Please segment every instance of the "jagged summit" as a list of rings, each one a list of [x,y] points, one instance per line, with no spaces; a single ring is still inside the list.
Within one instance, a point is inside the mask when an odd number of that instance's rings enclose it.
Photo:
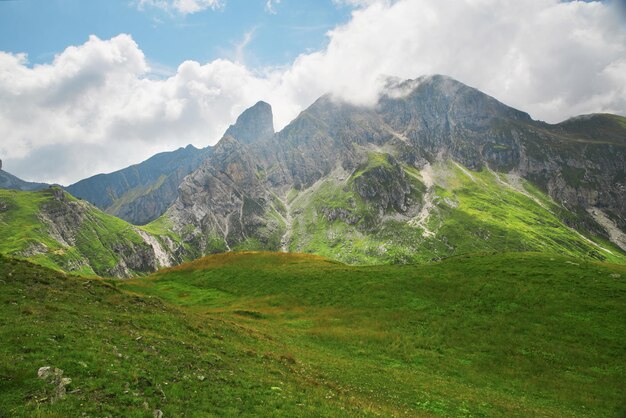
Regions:
[[[259,101],[253,106],[247,109],[237,118],[236,122],[227,129],[224,136],[231,136],[244,145],[270,138],[274,134],[273,115],[271,106],[267,103],[263,101]]]
[[[433,115],[437,119],[469,124],[477,128],[491,125],[494,119],[518,120],[527,122],[532,120],[528,114],[508,106],[479,90],[445,75],[431,75],[403,81],[395,79],[389,79],[380,101],[380,106],[392,105],[391,111],[396,112],[400,109],[392,104],[398,105],[407,104],[413,113],[418,113],[425,119]]]

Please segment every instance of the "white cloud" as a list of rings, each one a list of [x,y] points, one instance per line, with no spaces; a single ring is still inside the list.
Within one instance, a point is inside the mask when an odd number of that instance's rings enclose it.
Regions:
[[[281,0],[266,0],[265,6],[265,10],[269,13],[272,14],[277,14],[276,7],[277,4],[280,4]]]
[[[168,11],[175,11],[184,15],[199,12],[208,9],[216,9],[223,6],[222,0],[138,0],[137,4],[140,9],[144,9],[146,7],[153,7]]]
[[[430,0],[362,1],[349,22],[329,32],[329,44],[324,50],[302,55],[287,67],[259,70],[248,69],[241,61],[217,60],[204,64],[188,60],[163,79],[151,79],[152,70],[138,45],[126,34],[104,41],[93,36],[81,46],[67,48],[49,64],[29,67],[23,54],[0,53],[0,155],[7,170],[27,179],[68,183],[98,172],[115,170],[145,159],[156,152],[190,144],[201,146],[215,143],[240,112],[260,99],[273,104],[277,127],[282,127],[324,92],[361,104],[373,104],[379,95],[381,73],[408,79],[431,73],[448,74],[538,118],[555,122],[577,114],[603,111],[626,114],[626,26],[612,4],[542,0],[512,2],[505,0]]]
[[[254,38],[255,33],[257,29],[254,28],[244,33],[244,35],[240,42],[236,43],[235,44],[234,58],[236,62],[241,63],[245,63],[245,51],[247,47]]]

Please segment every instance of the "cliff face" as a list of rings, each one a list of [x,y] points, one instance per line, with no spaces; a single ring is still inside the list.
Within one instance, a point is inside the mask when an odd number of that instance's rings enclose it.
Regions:
[[[407,247],[410,257],[425,249],[423,240],[434,240],[426,254],[454,254],[460,252],[462,237],[452,235],[451,220],[467,215],[482,223],[476,212],[463,207],[463,189],[455,188],[469,180],[475,197],[482,191],[473,185],[484,182],[483,187],[513,199],[531,199],[538,213],[546,210],[557,215],[557,223],[609,238],[607,228],[591,215],[591,210],[597,210],[622,232],[626,226],[625,166],[626,162],[626,121],[622,117],[600,115],[553,125],[534,121],[527,115],[448,77],[434,76],[402,82],[392,81],[376,107],[364,108],[338,102],[327,96],[322,97],[280,132],[268,138],[263,136],[238,138],[229,131],[199,168],[182,182],[178,198],[167,213],[174,230],[182,234],[185,240],[199,243],[202,253],[232,249],[258,248],[321,252],[345,260],[358,259],[344,256],[346,251],[332,246],[336,234],[368,240],[367,249],[353,249],[349,251],[391,253],[381,250],[387,242],[398,243],[394,248]],[[495,242],[493,236],[509,233],[482,225],[476,233]],[[326,232],[314,243],[315,226]],[[512,246],[525,249],[541,248],[539,244]],[[517,241],[528,242],[516,231],[510,231]],[[390,231],[397,227],[404,232],[395,234]]]

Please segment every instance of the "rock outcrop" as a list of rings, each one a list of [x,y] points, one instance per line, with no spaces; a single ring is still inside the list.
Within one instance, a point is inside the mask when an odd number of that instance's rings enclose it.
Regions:
[[[55,403],[65,398],[67,391],[67,386],[71,384],[72,380],[71,378],[63,377],[63,370],[49,366],[45,366],[38,369],[37,377],[40,379],[45,381],[53,387],[51,389],[50,402]]]

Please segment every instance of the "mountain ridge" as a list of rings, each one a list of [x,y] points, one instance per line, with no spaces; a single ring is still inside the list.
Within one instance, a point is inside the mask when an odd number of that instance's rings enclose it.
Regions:
[[[28,190],[26,191],[40,190],[45,189],[51,185],[45,183],[31,182],[23,180],[7,172],[2,169],[2,160],[0,160],[0,189],[17,190]]]

